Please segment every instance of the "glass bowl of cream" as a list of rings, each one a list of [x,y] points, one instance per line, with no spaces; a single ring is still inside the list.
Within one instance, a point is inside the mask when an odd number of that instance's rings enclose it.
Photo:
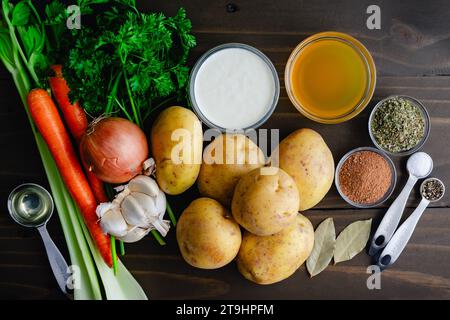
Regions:
[[[190,80],[190,99],[194,110],[198,117],[208,126],[222,131],[231,130],[244,130],[258,128],[269,118],[275,109],[279,98],[280,90],[278,75],[274,66],[267,56],[257,49],[249,45],[237,43],[229,43],[214,47],[201,56],[192,69]]]

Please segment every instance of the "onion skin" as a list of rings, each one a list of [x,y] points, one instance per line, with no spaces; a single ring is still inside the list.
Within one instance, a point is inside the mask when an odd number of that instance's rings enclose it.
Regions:
[[[148,146],[147,139],[144,133],[137,125],[126,119],[115,117],[110,117],[93,122],[83,137],[80,144],[81,158],[87,169],[92,172],[101,180],[108,183],[119,184],[127,182],[137,175],[140,174],[143,168],[143,163],[148,157]]]

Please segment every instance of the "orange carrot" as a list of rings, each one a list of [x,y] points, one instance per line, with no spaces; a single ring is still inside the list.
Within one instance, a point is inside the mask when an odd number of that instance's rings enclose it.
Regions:
[[[77,102],[71,104],[69,97],[70,88],[68,87],[67,83],[62,74],[62,65],[54,65],[50,68],[54,71],[55,75],[49,79],[51,89],[60,108],[67,126],[71,134],[75,139],[79,143],[88,126],[88,123],[85,111],[81,107]],[[91,172],[85,168],[85,171],[91,188],[98,203],[107,202],[109,201],[104,189],[103,182],[99,179]]]
[[[78,102],[71,104],[69,97],[70,88],[68,86],[66,81],[63,77],[62,72],[62,65],[55,65],[50,68],[55,72],[55,77],[51,77],[49,80],[51,89],[56,100],[62,112],[67,125],[69,130],[74,138],[78,143],[88,127],[88,122],[86,114],[84,110],[79,106]]]
[[[27,100],[30,113],[38,129],[48,146],[63,179],[69,191],[79,208],[93,239],[106,263],[111,267],[112,261],[109,236],[103,233],[98,223],[98,219],[96,213],[97,202],[82,169],[73,146],[55,105],[49,94],[44,89],[34,89],[28,95]]]
[[[86,167],[85,170],[88,180],[91,188],[98,203],[102,203],[110,201],[107,196],[104,187],[104,183],[91,171],[89,171]]]

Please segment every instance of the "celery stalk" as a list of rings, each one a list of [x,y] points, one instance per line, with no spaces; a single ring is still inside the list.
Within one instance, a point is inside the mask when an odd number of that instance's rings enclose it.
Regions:
[[[17,53],[17,49],[11,42],[11,51],[4,55],[0,55],[1,60],[11,74],[25,109],[38,148],[51,189],[54,199],[56,209],[60,219],[72,264],[80,266],[80,280],[85,285],[78,289],[74,289],[74,298],[89,299],[101,298],[100,290],[94,290],[95,287],[99,288],[95,267],[92,261],[84,260],[81,254],[82,252],[78,244],[86,241],[82,238],[77,241],[71,225],[66,217],[67,203],[62,195],[68,191],[60,188],[62,180],[47,146],[36,129],[27,107],[26,97],[31,88],[31,83],[26,71],[23,67]],[[88,275],[94,275],[95,277],[88,277]]]
[[[148,299],[145,293],[139,284],[119,259],[117,273],[115,276],[113,269],[107,266],[94,243],[88,230],[85,224],[81,223],[84,233],[100,275],[106,295],[108,300],[146,300]],[[82,218],[78,211],[78,218],[82,220]]]
[[[85,261],[81,255],[82,252],[78,244],[83,242],[83,238],[78,242],[72,231],[72,228],[65,215],[67,208],[67,203],[63,197],[67,190],[61,189],[62,181],[53,159],[47,146],[36,129],[27,107],[26,98],[31,86],[29,81],[19,62],[16,61],[15,69],[11,65],[8,69],[12,74],[21,99],[24,105],[26,113],[34,135],[37,145],[51,189],[55,204],[60,220],[69,252],[71,263],[80,267],[80,279],[82,283],[87,284],[79,289],[74,289],[74,298],[89,299],[101,299],[101,295],[99,290],[94,291],[93,287],[99,287],[98,281],[95,268],[91,260],[89,265],[89,261]],[[96,276],[88,279],[88,275],[92,275]]]
[[[79,225],[80,222],[72,217],[78,210],[62,180],[62,179],[59,180],[60,186],[64,200],[67,205],[67,210],[64,212],[65,218],[72,227],[75,236],[75,240],[78,244],[80,256],[77,262],[71,262],[81,268],[80,269],[82,278],[80,285],[81,285],[80,289],[85,286],[92,291],[91,297],[83,296],[83,290],[80,290],[79,297],[75,296],[76,300],[102,300],[102,295],[98,277],[96,268],[91,255],[80,226]]]
[[[69,222],[67,218],[67,206],[71,204],[66,201],[65,196],[70,197],[62,182],[62,179],[45,142],[38,132],[37,132],[32,119],[29,113],[26,102],[26,96],[31,88],[26,78],[22,73],[22,78],[18,77],[22,72],[18,71],[12,74],[25,108],[27,116],[31,126],[49,183],[54,200],[58,215],[60,219],[72,264],[77,265],[80,269],[80,280],[83,285],[78,289],[74,289],[74,299],[101,299],[101,294],[94,264],[91,259],[89,260],[82,256],[83,250],[81,250],[79,244],[84,242],[82,233],[80,233],[81,237],[76,237],[73,233],[73,229],[74,225]]]
[[[39,134],[36,138],[38,149],[44,151],[41,153],[44,166],[52,192],[55,204],[69,251],[72,266],[77,266],[79,269],[79,274],[74,276],[79,276],[79,287],[74,288],[74,300],[98,300],[102,298],[101,292],[94,264],[84,241],[84,235],[76,232],[78,221],[72,222],[68,213],[69,210],[74,210],[69,193],[63,183],[53,159],[50,154],[47,146]]]

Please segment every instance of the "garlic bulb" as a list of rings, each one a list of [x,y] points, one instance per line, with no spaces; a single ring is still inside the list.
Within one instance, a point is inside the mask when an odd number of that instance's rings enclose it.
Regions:
[[[165,237],[170,227],[169,221],[163,219],[166,209],[166,200],[165,195],[159,188],[154,179],[144,175],[139,175],[131,180],[127,185],[120,188],[122,191],[118,194],[112,202],[100,204],[97,208],[97,215],[100,219],[100,225],[103,231],[125,242],[135,242],[140,240],[152,230],[155,229],[161,233]]]

